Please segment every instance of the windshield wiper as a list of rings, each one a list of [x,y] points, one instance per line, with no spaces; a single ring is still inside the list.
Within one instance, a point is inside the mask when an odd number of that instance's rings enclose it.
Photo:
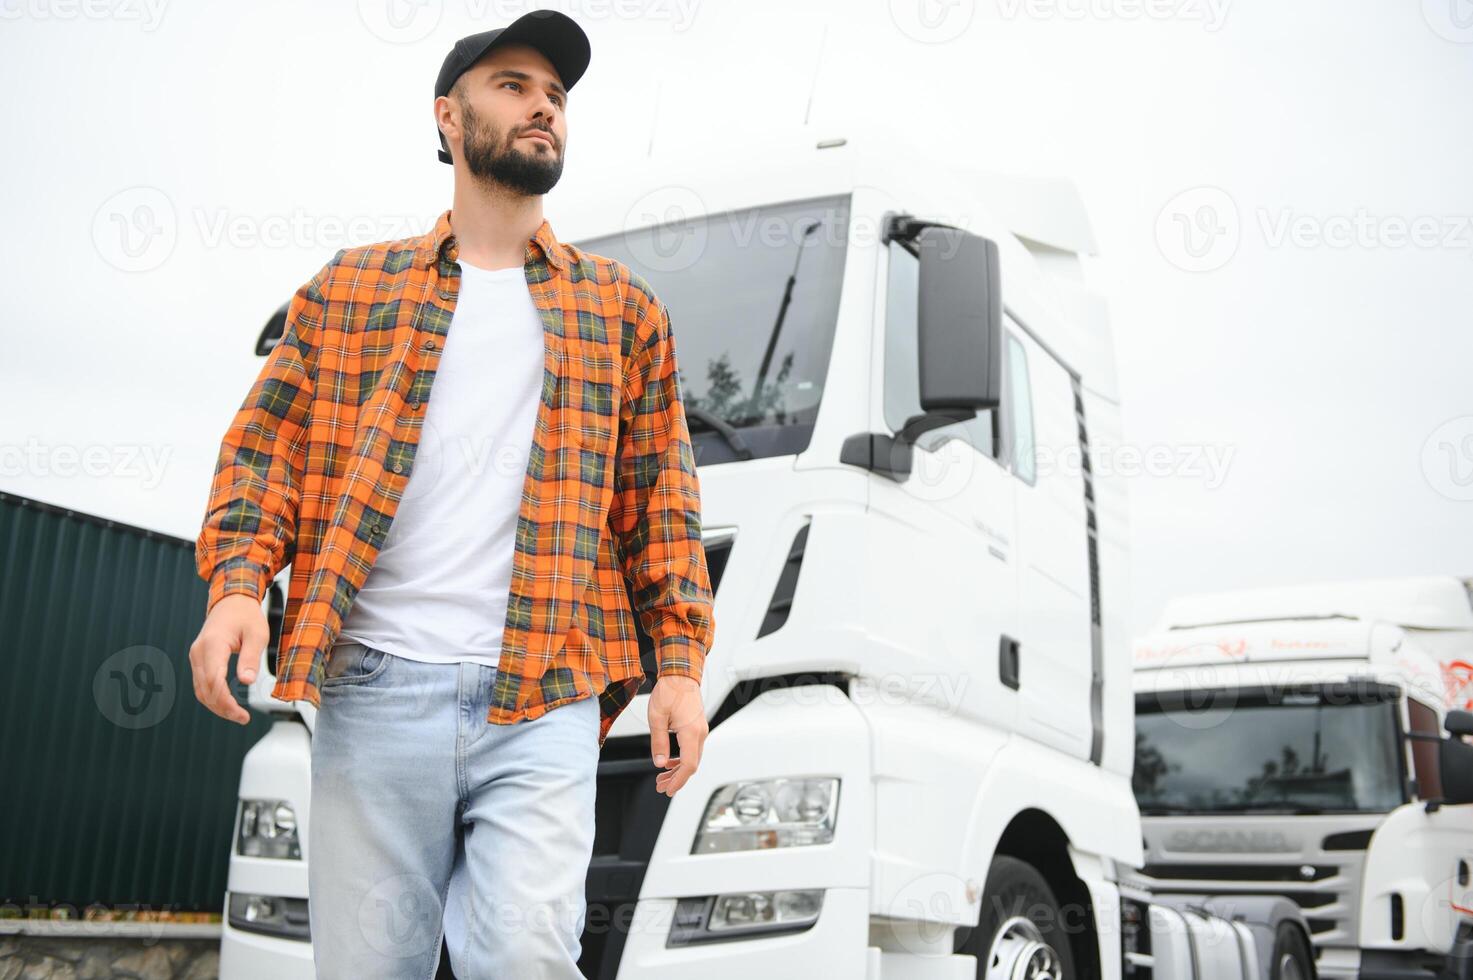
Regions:
[[[719,433],[740,459],[747,460],[754,458],[754,454],[738,430],[724,419],[702,408],[687,405],[684,410],[688,419],[699,422],[709,429]]]
[[[1343,809],[1331,810],[1325,808],[1293,803],[1274,804],[1270,803],[1231,803],[1195,806],[1171,803],[1157,803],[1139,807],[1142,816],[1150,816],[1187,813],[1205,816],[1227,813],[1250,815],[1263,814],[1318,815],[1334,812],[1357,812]]]
[[[1323,814],[1327,812],[1325,808],[1285,801],[1286,802],[1249,802],[1222,804],[1212,807],[1213,812],[1313,815]]]
[[[815,219],[801,233],[795,253],[795,259],[792,271],[787,280],[780,306],[765,349],[748,403],[754,411],[758,409],[761,393],[766,385],[767,376],[776,348],[780,332],[790,307],[797,278],[798,268],[809,236],[821,226],[821,221]]]

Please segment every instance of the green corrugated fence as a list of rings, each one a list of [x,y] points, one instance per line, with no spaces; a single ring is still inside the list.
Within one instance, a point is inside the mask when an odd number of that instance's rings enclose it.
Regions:
[[[224,894],[237,789],[243,755],[271,724],[259,714],[245,727],[210,714],[195,698],[187,651],[202,623],[207,589],[195,572],[192,542],[0,492],[0,763],[6,803],[0,807],[0,900],[10,906],[102,905],[114,909],[132,906],[188,912],[220,912]]]

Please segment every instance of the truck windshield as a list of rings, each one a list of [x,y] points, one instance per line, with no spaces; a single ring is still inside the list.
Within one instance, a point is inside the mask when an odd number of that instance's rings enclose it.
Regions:
[[[668,308],[687,417],[698,465],[803,452],[808,445],[821,398],[833,342],[848,237],[849,195],[797,201],[670,222],[574,243],[583,250],[619,260],[644,277]]]
[[[1142,814],[1243,812],[1296,813],[1386,812],[1404,803],[1394,702],[1375,700],[1353,704],[1311,696],[1278,698],[1275,702],[1246,700],[1226,691],[1193,693],[1194,707],[1156,695],[1138,698],[1133,786]]]

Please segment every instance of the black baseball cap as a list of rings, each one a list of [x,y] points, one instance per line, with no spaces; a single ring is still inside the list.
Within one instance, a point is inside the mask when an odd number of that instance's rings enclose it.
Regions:
[[[553,65],[565,90],[570,91],[586,70],[591,56],[590,42],[582,29],[567,15],[555,10],[534,10],[523,15],[505,27],[469,35],[458,40],[444,60],[435,85],[435,97],[446,96],[458,77],[468,69],[496,44],[522,43],[538,49]],[[442,149],[437,152],[440,162],[453,164],[444,136],[436,127]]]

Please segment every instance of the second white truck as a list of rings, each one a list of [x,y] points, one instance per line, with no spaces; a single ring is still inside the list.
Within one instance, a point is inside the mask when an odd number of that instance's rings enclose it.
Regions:
[[[1432,578],[1339,582],[1179,597],[1167,605],[1157,629],[1136,642],[1136,755],[1133,787],[1144,818],[1146,871],[1158,893],[1183,895],[1279,892],[1298,904],[1309,925],[1321,976],[1379,980],[1449,980],[1473,976],[1473,767],[1463,736],[1473,734],[1473,716],[1467,712],[1467,666],[1473,652],[1473,604],[1465,579]]]

